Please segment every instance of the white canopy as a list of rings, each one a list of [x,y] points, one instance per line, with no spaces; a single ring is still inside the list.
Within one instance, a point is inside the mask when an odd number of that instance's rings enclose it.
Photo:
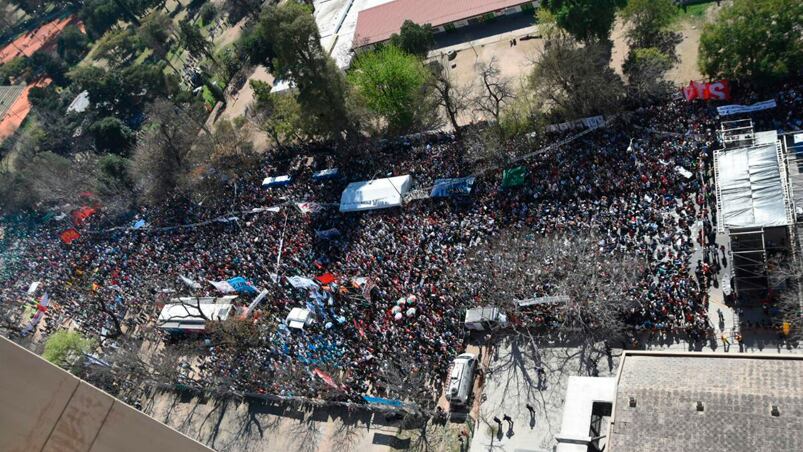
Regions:
[[[776,148],[776,143],[773,141],[749,147],[719,152],[717,156],[717,180],[721,220],[724,227],[734,228],[784,226],[788,224],[784,190],[778,152]]]
[[[386,208],[400,206],[402,202],[402,196],[409,191],[412,185],[412,177],[409,175],[350,183],[343,192],[341,196],[340,212],[352,212]]]

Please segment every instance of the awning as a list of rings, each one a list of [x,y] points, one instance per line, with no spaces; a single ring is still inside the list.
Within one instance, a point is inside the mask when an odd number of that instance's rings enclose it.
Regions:
[[[412,185],[412,177],[408,175],[395,177],[350,183],[343,192],[341,196],[340,212],[352,212],[388,208],[402,205],[402,196],[409,191]]]

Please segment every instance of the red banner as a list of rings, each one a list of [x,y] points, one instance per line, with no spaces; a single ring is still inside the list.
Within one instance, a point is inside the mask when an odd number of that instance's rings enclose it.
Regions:
[[[704,82],[690,81],[690,84],[682,89],[685,98],[690,101],[695,99],[708,100],[731,100],[731,95],[729,83],[726,79],[713,82]]]
[[[330,273],[326,273],[324,274],[319,276],[315,278],[322,283],[322,284],[327,285],[335,281],[336,278]]]
[[[80,234],[74,229],[72,228],[65,231],[60,234],[60,238],[65,244],[69,244],[80,237]]]

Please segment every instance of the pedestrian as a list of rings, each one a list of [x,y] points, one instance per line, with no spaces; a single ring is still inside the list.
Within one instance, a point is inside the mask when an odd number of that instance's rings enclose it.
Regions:
[[[501,428],[502,421],[497,417],[495,415],[493,418],[493,421],[499,425],[499,428]]]
[[[526,408],[530,413],[532,416],[534,413],[534,407],[529,404],[526,404]]]
[[[513,425],[513,421],[511,417],[505,413],[502,419],[509,423],[509,428],[512,429]]]

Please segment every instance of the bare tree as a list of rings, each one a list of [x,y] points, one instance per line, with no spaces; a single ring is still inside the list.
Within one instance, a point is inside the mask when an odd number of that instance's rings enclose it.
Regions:
[[[444,111],[448,119],[454,130],[455,136],[458,142],[462,144],[462,129],[458,122],[458,116],[468,107],[469,101],[469,91],[456,85],[447,70],[439,63],[435,63],[431,66],[433,75],[430,82],[431,88],[436,95],[437,103]]]
[[[500,120],[500,116],[505,106],[515,97],[509,79],[502,77],[495,56],[487,63],[478,63],[477,68],[479,79],[479,91],[474,101],[476,110],[493,118],[497,128],[499,128]]]
[[[204,160],[211,147],[199,142],[199,140],[209,140],[210,136],[206,134],[199,135],[199,129],[189,124],[181,110],[168,101],[158,100],[148,108],[147,114],[149,121],[137,142],[132,163],[132,175],[146,202],[162,202],[175,193],[188,194],[191,188],[192,172],[197,166],[199,162]]]
[[[539,237],[531,231],[512,231],[503,233],[486,247],[477,248],[468,256],[463,278],[469,295],[481,294],[489,303],[506,308],[513,316],[512,323],[517,329],[525,331],[535,327],[573,336],[590,343],[620,337],[627,329],[624,316],[638,304],[631,289],[635,287],[644,264],[633,258],[601,251],[592,232],[583,235],[557,234],[550,237]],[[542,299],[547,296],[562,297],[558,299]],[[516,302],[530,299],[531,303]]]
[[[780,319],[782,323],[788,324],[788,332],[786,336],[789,340],[798,341],[803,337],[803,285],[803,270],[800,263],[791,258],[781,261],[775,259],[769,265],[768,276],[770,287],[779,293],[775,304],[780,312]]]

